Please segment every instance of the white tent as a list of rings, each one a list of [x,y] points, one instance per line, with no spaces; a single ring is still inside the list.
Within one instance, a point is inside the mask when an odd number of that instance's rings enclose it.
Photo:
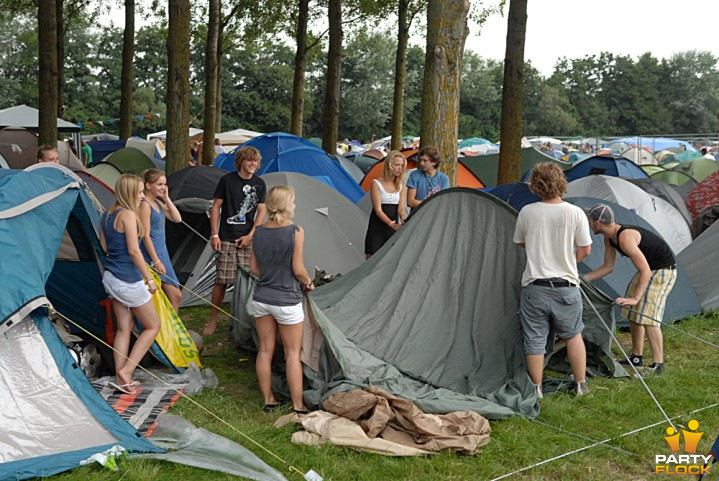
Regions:
[[[147,140],[158,139],[162,140],[163,142],[166,140],[167,130],[162,131],[153,133],[147,135]],[[189,130],[189,137],[194,137],[203,132],[204,130],[190,127]]]
[[[643,149],[632,148],[628,150],[621,153],[621,156],[628,159],[632,161],[638,165],[658,165],[658,161],[653,154],[648,151]]]
[[[591,175],[568,183],[567,196],[572,197],[590,197],[614,202],[636,213],[650,224],[665,240],[675,253],[679,253],[690,244],[692,240],[688,225],[680,212],[668,202],[658,197],[649,194],[640,188],[621,178],[601,175]]]
[[[233,130],[216,134],[215,138],[220,140],[223,146],[235,146],[240,145],[258,136],[263,135],[262,133],[244,129],[236,129]]]

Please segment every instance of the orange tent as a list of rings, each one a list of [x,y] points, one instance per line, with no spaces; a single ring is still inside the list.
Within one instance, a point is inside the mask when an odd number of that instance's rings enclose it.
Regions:
[[[481,188],[485,187],[481,180],[475,176],[475,174],[464,165],[460,160],[457,164],[457,186],[461,187],[476,188]],[[361,182],[360,185],[365,192],[369,192],[372,180],[382,177],[383,162],[378,162],[367,172]],[[410,156],[407,161],[407,168],[408,170],[417,168],[416,156],[417,150],[408,149]],[[406,152],[402,151],[403,155],[407,156]]]

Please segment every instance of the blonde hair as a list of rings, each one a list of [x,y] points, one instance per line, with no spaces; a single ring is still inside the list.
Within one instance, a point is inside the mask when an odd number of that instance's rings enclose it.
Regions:
[[[137,225],[139,238],[144,236],[144,229],[140,221],[139,208],[137,204],[137,197],[141,191],[143,184],[143,179],[137,176],[130,174],[123,174],[117,181],[115,185],[115,192],[116,200],[111,209],[124,208],[129,210],[134,213]]]
[[[287,212],[289,209],[289,205],[295,198],[294,189],[288,186],[283,185],[279,185],[271,188],[267,194],[266,203],[269,219],[278,223],[290,221],[291,217]]]
[[[567,182],[564,174],[561,168],[555,164],[549,163],[540,163],[535,166],[530,179],[530,190],[543,199],[551,199],[557,197],[561,197],[566,193],[567,187]]]
[[[399,189],[402,181],[403,173],[406,171],[407,161],[403,154],[398,150],[391,150],[386,156],[384,160],[383,171],[383,178],[388,179],[392,179],[393,176],[391,172],[391,163],[394,158],[399,157],[403,160],[403,164],[402,173],[398,176],[393,179],[394,184],[396,189]]]
[[[241,169],[242,162],[246,160],[255,160],[259,163],[257,167],[259,170],[261,163],[261,155],[258,149],[254,147],[250,146],[243,146],[235,151],[235,166],[238,171]]]

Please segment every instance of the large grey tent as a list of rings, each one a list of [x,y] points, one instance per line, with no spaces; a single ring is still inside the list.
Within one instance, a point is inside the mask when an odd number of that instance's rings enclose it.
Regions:
[[[317,289],[308,296],[308,311],[316,321],[324,341],[316,344],[317,362],[308,361],[304,371],[307,377],[305,401],[316,405],[326,394],[359,385],[374,385],[412,401],[427,412],[446,412],[466,409],[476,411],[493,420],[515,414],[533,417],[539,412],[534,390],[526,371],[518,311],[521,277],[525,264],[525,251],[512,242],[516,213],[510,206],[487,194],[466,188],[455,188],[437,194],[414,211],[406,225],[371,258],[355,270]],[[624,374],[611,359],[608,333],[590,309],[584,311],[588,344],[600,343],[588,350],[593,374]],[[248,276],[242,271],[232,310],[238,321],[232,324],[233,340],[241,346],[250,348],[253,323],[244,307],[252,292]],[[612,330],[613,320],[608,299],[590,287],[589,294]]]
[[[719,270],[717,266],[717,251],[719,244],[719,222],[715,222],[692,242],[679,256],[679,260],[684,266],[691,282],[695,289],[704,310],[710,310],[719,309]]]

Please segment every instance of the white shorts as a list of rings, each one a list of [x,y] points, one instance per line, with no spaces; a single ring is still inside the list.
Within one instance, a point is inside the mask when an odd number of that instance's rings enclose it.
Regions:
[[[300,323],[304,321],[304,315],[302,302],[295,305],[287,306],[279,306],[267,304],[253,300],[252,299],[250,307],[253,312],[249,312],[255,317],[260,317],[270,315],[280,324],[285,325],[292,325]]]
[[[105,269],[103,276],[102,282],[105,290],[111,298],[115,299],[123,305],[130,308],[142,306],[151,300],[151,296],[147,286],[141,281],[130,283],[118,279],[111,273]]]

